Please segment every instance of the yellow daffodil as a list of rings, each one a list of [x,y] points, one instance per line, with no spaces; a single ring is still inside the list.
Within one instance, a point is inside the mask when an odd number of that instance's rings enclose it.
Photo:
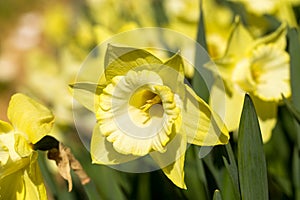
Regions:
[[[286,25],[282,24],[276,31],[269,35],[258,39],[254,39],[241,23],[237,21],[231,35],[225,55],[220,59],[214,60],[221,76],[225,82],[226,99],[225,100],[225,121],[227,126],[230,131],[236,130],[238,126],[244,98],[244,94],[248,93],[252,96],[259,120],[262,133],[263,141],[266,142],[270,139],[272,130],[274,128],[276,121],[277,106],[281,100],[281,94],[289,98],[291,91],[289,81],[289,54],[285,51],[286,45]],[[219,112],[224,112],[224,108],[220,105],[219,98],[225,92],[216,84],[212,87],[210,104]]]
[[[91,142],[91,154],[93,163],[109,165],[114,165],[137,159],[143,156],[150,155],[172,182],[180,188],[186,188],[184,180],[184,169],[185,151],[188,143],[203,146],[210,146],[228,143],[229,137],[228,132],[222,121],[210,108],[188,85],[184,84],[183,61],[178,53],[165,62],[162,61],[147,51],[139,49],[120,47],[109,45],[106,54],[106,68],[104,74],[95,88],[95,93],[88,98],[80,90],[92,91],[92,88],[88,88],[88,83],[76,83],[70,86],[74,89],[74,98],[95,113],[97,121],[94,130]]]
[[[219,57],[224,54],[224,53],[226,49],[227,40],[229,33],[225,30],[227,30],[231,27],[233,18],[233,14],[229,8],[223,5],[216,2],[216,0],[202,0],[202,6],[203,16],[205,28],[207,47],[208,52],[211,58],[215,58]]]
[[[293,8],[293,6],[295,6],[300,5],[300,1],[298,0],[229,0],[233,2],[238,2],[244,5],[245,7],[248,11],[257,15],[261,15],[268,14],[274,15],[280,19],[282,21],[286,21],[289,25],[297,27],[297,22]]]
[[[37,160],[38,153],[33,150],[33,145],[41,139],[51,130],[54,121],[54,117],[48,109],[30,98],[22,94],[15,94],[11,100],[8,109],[8,118],[12,124],[0,120],[0,199],[47,199],[46,191],[40,171]]]

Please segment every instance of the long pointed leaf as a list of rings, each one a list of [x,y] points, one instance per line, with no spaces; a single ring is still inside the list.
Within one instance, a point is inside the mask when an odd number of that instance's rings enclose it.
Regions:
[[[239,181],[238,176],[238,170],[235,159],[230,143],[226,145],[225,145],[228,156],[228,159],[226,159],[223,155],[223,158],[224,164],[231,180],[234,189],[234,193],[235,199],[239,199],[241,198],[240,195]]]
[[[290,69],[291,81],[292,97],[293,103],[298,111],[299,109],[300,111],[300,92],[299,88],[300,82],[299,75],[300,77],[300,59],[299,55],[300,49],[300,43],[298,33],[296,29],[294,28],[295,29],[290,29],[288,32],[288,50],[290,54]]]
[[[293,116],[297,121],[300,125],[300,112],[296,109],[294,105],[283,96],[283,100],[288,110]]]
[[[245,95],[244,105],[240,122],[238,136],[238,161],[239,177],[241,193],[242,199],[248,200],[255,199],[268,199],[268,187],[267,174],[266,163],[261,134],[259,125],[255,109],[252,101],[249,95]]]
[[[195,62],[195,71],[194,76],[192,80],[192,85],[195,91],[204,101],[208,102],[209,96],[209,90],[206,86],[206,83],[203,77],[204,75],[207,79],[211,75],[208,71],[203,68],[203,57],[199,54],[203,53],[203,49],[200,49],[197,45],[196,49]],[[202,1],[200,1],[200,13],[197,34],[197,41],[200,45],[202,47],[207,51],[207,46],[205,34],[205,29],[204,22],[202,5]],[[201,75],[200,76],[199,71],[202,71]]]

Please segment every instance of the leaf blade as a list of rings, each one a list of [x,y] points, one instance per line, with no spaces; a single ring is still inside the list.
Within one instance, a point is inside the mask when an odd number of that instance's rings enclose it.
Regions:
[[[261,134],[259,125],[255,109],[252,101],[249,95],[246,94],[239,129],[238,136],[238,165],[241,194],[242,199],[268,199],[268,187],[267,174],[266,163]]]

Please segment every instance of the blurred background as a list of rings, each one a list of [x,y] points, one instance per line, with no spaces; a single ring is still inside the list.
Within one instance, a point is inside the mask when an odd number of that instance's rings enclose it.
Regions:
[[[22,92],[42,102],[50,108],[56,117],[56,122],[53,135],[71,148],[74,153],[92,179],[92,183],[87,186],[82,186],[74,175],[74,187],[72,192],[67,192],[67,183],[58,175],[53,161],[47,161],[43,152],[39,158],[46,184],[49,199],[86,199],[95,197],[102,199],[212,199],[214,190],[218,188],[216,178],[207,163],[213,162],[216,170],[220,170],[219,176],[223,173],[218,160],[208,160],[205,165],[198,159],[197,148],[190,148],[187,154],[185,170],[188,190],[184,191],[177,188],[159,171],[142,174],[123,173],[104,166],[92,165],[89,154],[82,144],[77,134],[72,115],[72,97],[67,85],[73,82],[84,60],[92,49],[115,34],[143,27],[159,27],[168,28],[181,33],[195,40],[199,40],[199,32],[205,32],[208,53],[213,58],[220,57],[224,53],[231,28],[235,15],[240,15],[243,22],[255,37],[264,35],[274,30],[283,19],[292,27],[298,27],[300,1],[274,1],[264,4],[258,1],[250,1],[202,0],[202,7],[205,30],[199,30],[200,8],[200,0],[63,0],[54,0],[50,1],[42,0],[0,0],[0,119],[7,121],[6,112],[11,95],[17,92]],[[270,191],[280,199],[286,199],[293,198],[293,187],[289,181],[291,177],[288,172],[290,163],[291,151],[288,147],[290,140],[283,144],[282,160],[276,161],[270,174],[280,174],[279,178],[271,176],[273,184]],[[229,175],[223,175],[222,184],[227,185]],[[233,189],[228,188],[223,197]],[[284,167],[279,162],[285,162]],[[186,72],[188,76],[193,72]],[[206,177],[201,176],[206,173]]]

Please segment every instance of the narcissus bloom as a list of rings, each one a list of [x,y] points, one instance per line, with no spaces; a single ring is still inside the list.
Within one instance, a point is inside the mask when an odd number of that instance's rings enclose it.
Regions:
[[[267,14],[274,15],[282,21],[283,21],[287,22],[290,26],[294,26],[297,27],[297,21],[293,8],[293,6],[299,6],[300,2],[299,0],[231,0],[229,1],[237,2],[243,4],[248,11],[257,15],[262,15]]]
[[[47,199],[46,191],[40,171],[37,160],[38,153],[33,150],[33,145],[41,139],[51,130],[54,121],[54,117],[50,111],[47,108],[26,96],[22,94],[15,94],[12,98],[9,105],[7,114],[11,124],[0,120],[0,199]]]
[[[149,154],[157,163],[169,179],[180,188],[186,188],[184,180],[184,169],[185,151],[188,143],[204,146],[227,144],[229,137],[228,131],[218,116],[210,108],[188,85],[184,84],[183,61],[178,53],[164,63],[146,50],[113,46],[109,44],[106,54],[106,69],[96,88],[93,103],[87,103],[88,98],[83,95],[75,95],[77,91],[81,94],[79,90],[91,90],[86,83],[77,83],[71,85],[74,90],[74,98],[96,114],[97,123],[94,128],[91,144],[91,154],[93,163],[109,165],[118,164],[133,160]]]
[[[215,108],[218,113],[224,112],[224,107],[220,104],[219,97],[225,92],[225,121],[227,126],[230,131],[235,131],[238,127],[245,93],[249,93],[253,100],[258,116],[261,128],[263,141],[266,142],[270,139],[272,130],[276,123],[277,105],[282,100],[281,95],[288,97],[291,95],[289,79],[289,54],[285,51],[286,45],[286,25],[282,24],[276,31],[269,35],[258,39],[254,39],[241,23],[237,21],[232,32],[226,52],[222,58],[213,60],[217,66],[218,72],[225,82],[225,90],[219,87],[217,82],[213,87],[211,93],[211,99],[210,104]]]

